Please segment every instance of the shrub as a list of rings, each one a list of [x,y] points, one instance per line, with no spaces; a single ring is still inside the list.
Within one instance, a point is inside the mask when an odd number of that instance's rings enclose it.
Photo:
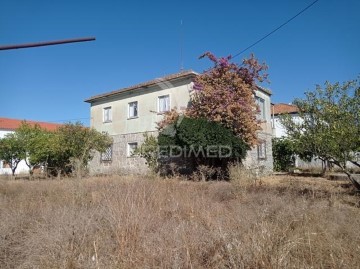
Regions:
[[[179,157],[182,159],[192,160],[195,165],[195,170],[199,165],[203,165],[216,168],[222,168],[222,172],[226,172],[228,162],[235,160],[240,161],[244,158],[249,147],[244,141],[234,135],[231,130],[224,127],[218,123],[209,121],[203,118],[190,118],[182,116],[175,123],[170,125],[160,132],[158,140],[161,151],[160,154],[170,157]]]
[[[274,160],[273,166],[275,171],[288,171],[288,169],[295,166],[295,160],[294,151],[292,143],[289,139],[285,138],[273,138],[272,143],[273,160]]]
[[[134,152],[134,154],[138,155],[146,160],[146,163],[152,172],[157,172],[159,168],[158,155],[158,142],[156,137],[145,132],[144,137],[144,141],[141,145],[141,146],[137,148]]]

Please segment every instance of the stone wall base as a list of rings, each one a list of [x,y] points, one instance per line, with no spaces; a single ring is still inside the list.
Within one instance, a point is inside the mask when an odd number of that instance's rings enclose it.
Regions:
[[[119,174],[123,175],[134,174],[145,174],[149,172],[149,170],[143,158],[137,157],[131,157],[127,156],[128,147],[128,143],[137,142],[140,146],[144,140],[144,133],[135,133],[133,134],[113,135],[112,160],[107,162],[102,162],[100,159],[100,155],[97,151],[89,165],[89,169],[90,175],[113,174]],[[270,134],[259,132],[258,136],[260,140],[265,141],[266,148],[265,157],[259,159],[257,146],[248,152],[247,156],[243,163],[249,169],[255,170],[262,174],[270,174],[273,170],[272,143],[272,135]],[[157,132],[148,132],[148,134],[157,135]]]

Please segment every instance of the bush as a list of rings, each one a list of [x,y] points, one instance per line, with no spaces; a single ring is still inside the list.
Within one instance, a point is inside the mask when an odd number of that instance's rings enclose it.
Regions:
[[[290,168],[295,166],[295,155],[292,143],[289,139],[285,138],[281,137],[283,138],[273,138],[272,143],[273,160],[274,160],[273,166],[275,171],[288,171],[289,169]]]
[[[222,172],[227,172],[227,164],[231,161],[235,160],[240,161],[244,158],[249,147],[243,140],[235,136],[232,131],[215,122],[211,122],[206,119],[202,118],[195,119],[182,116],[175,123],[170,125],[161,131],[159,135],[158,142],[163,156],[171,157],[179,157],[184,160],[191,160],[195,164],[194,168],[198,170],[198,166],[203,165],[216,168],[221,168]],[[214,176],[219,177],[218,173],[213,173]]]
[[[134,152],[135,155],[138,155],[146,160],[146,163],[150,169],[152,171],[156,173],[157,172],[159,168],[158,155],[158,143],[157,138],[152,135],[147,134],[149,133],[145,133],[144,136],[144,141],[141,145],[141,146],[137,148]]]

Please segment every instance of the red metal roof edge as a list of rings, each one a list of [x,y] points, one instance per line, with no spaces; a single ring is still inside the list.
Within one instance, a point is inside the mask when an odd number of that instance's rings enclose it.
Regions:
[[[9,130],[11,131],[15,130],[20,127],[21,123],[24,121],[26,121],[28,124],[33,125],[37,124],[38,125],[42,128],[51,131],[55,130],[59,127],[63,125],[61,124],[54,123],[35,121],[31,120],[23,120],[8,118],[4,118],[0,117],[0,130]]]
[[[287,114],[295,114],[299,112],[299,111],[298,107],[292,104],[280,103],[276,104],[273,104],[273,107],[274,115]]]

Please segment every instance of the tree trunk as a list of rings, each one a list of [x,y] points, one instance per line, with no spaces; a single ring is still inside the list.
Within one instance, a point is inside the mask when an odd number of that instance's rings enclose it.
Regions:
[[[358,167],[360,167],[360,164],[358,162],[354,161],[350,161],[350,162]]]
[[[360,191],[360,184],[356,179],[352,177],[351,173],[348,172],[339,162],[334,160],[334,161],[331,162],[336,165],[340,168],[341,168],[343,173],[345,173],[348,177],[348,178],[353,185],[357,190],[358,191]]]
[[[348,178],[356,188],[358,192],[359,190],[360,192],[360,183],[358,182],[357,181],[354,177],[352,177],[350,173],[346,171],[343,172],[348,176]]]
[[[322,170],[321,175],[324,176],[326,172],[327,165],[326,160],[322,159],[321,158],[322,164]]]
[[[62,169],[57,169],[57,179],[60,180],[61,179],[61,175]]]

